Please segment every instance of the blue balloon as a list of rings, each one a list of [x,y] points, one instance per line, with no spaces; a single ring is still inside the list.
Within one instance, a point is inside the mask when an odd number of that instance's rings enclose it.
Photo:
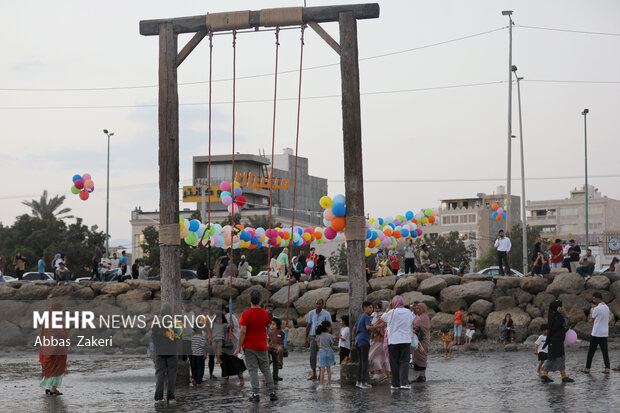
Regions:
[[[383,218],[380,217],[377,219],[379,223],[379,225],[383,225],[384,221]]]
[[[492,214],[492,216],[495,220],[498,214],[497,210],[496,212],[495,210]]]
[[[392,228],[392,232],[393,231],[395,230],[395,225],[392,223],[387,224]]]
[[[346,214],[346,208],[344,204],[342,203],[334,203],[332,207],[332,213],[337,217],[344,217]]]
[[[82,180],[82,179],[81,175],[77,174],[75,175],[74,175],[72,179],[74,183],[78,180]]]
[[[506,219],[506,215],[507,216],[505,212],[502,213],[502,218],[505,219]]]
[[[366,239],[371,239],[372,233],[373,232],[369,229],[367,229],[366,232]]]
[[[199,242],[203,237],[203,233],[204,235],[205,229],[203,228],[199,228],[196,232],[197,238]],[[205,234],[205,238],[207,238],[206,236]]]
[[[345,204],[345,196],[341,194],[334,196],[332,200],[334,204],[341,203],[341,204]]]
[[[409,221],[413,219],[414,215],[415,214],[411,211],[407,211],[405,215],[405,218]]]
[[[371,233],[371,238],[369,239],[373,240],[377,239],[378,235],[377,231],[373,229]]]
[[[403,228],[402,230],[401,228],[401,233],[402,237],[408,237],[410,234],[409,230],[405,228]]]
[[[189,230],[190,231],[196,232],[200,227],[200,223],[199,221],[194,219],[190,221]]]
[[[411,234],[412,237],[415,238],[419,235],[418,234],[417,231],[412,231]]]
[[[314,263],[311,259],[310,261],[307,261],[307,267],[312,268],[314,267]]]

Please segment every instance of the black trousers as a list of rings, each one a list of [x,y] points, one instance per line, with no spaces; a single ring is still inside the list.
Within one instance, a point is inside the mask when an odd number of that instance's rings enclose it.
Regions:
[[[508,272],[509,275],[510,273],[510,267],[508,261],[508,257],[507,252],[503,251],[497,251],[497,256],[499,269],[499,273],[500,275],[504,275],[504,269],[503,262]]]
[[[215,355],[211,354],[209,356],[209,360],[208,364],[209,372],[210,375],[213,375],[213,373],[215,365]]]
[[[339,347],[339,350],[340,364],[342,364],[343,360],[350,355],[350,349],[348,349],[344,347]]]
[[[591,337],[588,353],[587,356],[586,369],[590,369],[594,355],[598,346],[600,346],[603,357],[605,368],[608,369],[610,368],[610,364],[608,352],[608,343],[607,345],[608,337]]]
[[[408,385],[408,375],[409,363],[411,352],[410,347],[410,343],[401,343],[399,344],[392,344],[388,345],[388,350],[390,361],[390,363],[392,386],[397,387]]]
[[[369,346],[371,345],[367,344],[362,346],[356,346],[359,356],[357,381],[361,383],[366,383],[368,376],[369,354]]]
[[[279,375],[279,361],[278,352],[276,351],[269,351],[269,354],[271,358],[272,362],[272,376],[275,380]]]
[[[405,258],[405,274],[415,273],[416,268],[415,263],[415,259],[413,258]]]
[[[190,358],[191,376],[196,382],[197,384],[201,384],[203,380],[204,373],[205,367],[205,361],[203,356],[190,355],[189,358]]]

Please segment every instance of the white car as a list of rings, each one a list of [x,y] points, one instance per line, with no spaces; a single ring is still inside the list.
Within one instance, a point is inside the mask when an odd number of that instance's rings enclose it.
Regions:
[[[13,282],[17,281],[17,279],[13,277],[5,275],[0,275],[0,282]]]
[[[38,272],[28,272],[23,274],[22,279],[23,280],[27,281],[31,281],[40,280],[40,276]],[[43,280],[55,280],[54,275],[54,274],[50,272],[46,272],[43,274],[47,277]]]
[[[478,274],[482,274],[494,276],[500,276],[499,267],[497,266],[492,266],[487,268],[486,268],[478,272]],[[508,274],[508,276],[525,277],[522,273],[517,271],[513,269],[511,269],[511,274]]]

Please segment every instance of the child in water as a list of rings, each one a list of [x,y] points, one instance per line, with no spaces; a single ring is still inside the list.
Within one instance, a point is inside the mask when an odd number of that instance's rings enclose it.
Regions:
[[[325,372],[327,372],[328,381],[327,384],[331,386],[331,366],[335,365],[335,356],[332,348],[335,342],[335,339],[332,333],[331,321],[324,320],[316,329],[316,338],[319,349],[319,355],[318,353],[320,372],[320,385],[324,386],[324,380]]]
[[[544,363],[547,358],[548,352],[548,347],[542,347],[547,339],[548,329],[547,323],[541,326],[541,334],[535,342],[535,349],[534,354],[537,354],[539,362],[537,370],[537,374],[540,375],[541,370]]]
[[[442,337],[441,337],[444,347],[444,358],[447,359],[451,359],[452,357],[452,335],[449,328],[445,328],[443,329],[442,330]]]

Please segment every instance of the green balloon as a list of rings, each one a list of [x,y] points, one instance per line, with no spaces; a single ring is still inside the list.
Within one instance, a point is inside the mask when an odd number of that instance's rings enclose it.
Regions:
[[[253,271],[253,267],[252,266],[248,266],[248,271],[251,273]]]
[[[74,184],[71,188],[71,192],[74,194],[79,194],[80,190],[81,189],[77,189]]]
[[[184,238],[185,242],[189,245],[193,245],[197,243],[198,240],[196,232],[190,231],[186,237]]]
[[[504,199],[504,205],[507,205],[508,204],[508,200],[506,199]]]

